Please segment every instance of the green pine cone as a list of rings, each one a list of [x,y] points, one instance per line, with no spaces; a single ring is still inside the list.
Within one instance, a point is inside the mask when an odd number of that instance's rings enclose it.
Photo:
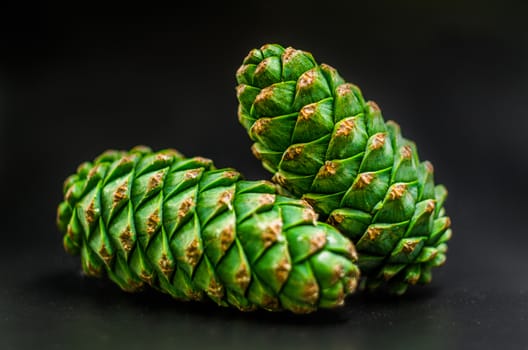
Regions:
[[[398,125],[391,121],[385,122],[377,105],[373,101],[365,102],[359,88],[341,78],[335,69],[325,64],[318,65],[310,53],[277,45],[267,45],[249,52],[237,74],[238,119],[254,142],[252,149],[254,154],[273,175],[273,180],[297,197],[301,197],[310,203],[323,219],[339,229],[355,243],[359,256],[359,265],[368,288],[388,287],[390,291],[402,295],[410,284],[431,282],[431,267],[442,265],[446,259],[447,243],[451,235],[450,221],[442,207],[448,191],[442,186],[434,186],[432,165],[428,162],[420,162],[415,144],[402,136]]]
[[[106,151],[92,163],[83,163],[76,173],[66,180],[64,188],[65,200],[59,205],[57,221],[60,230],[65,233],[63,241],[66,252],[81,255],[82,268],[87,275],[98,276],[105,274],[125,291],[135,292],[147,284],[180,300],[201,300],[209,298],[221,306],[233,306],[244,311],[260,308],[273,311],[286,309],[296,313],[312,312],[318,308],[332,308],[343,304],[346,296],[355,290],[359,276],[354,245],[333,227],[316,221],[317,215],[309,205],[303,201],[277,195],[275,185],[265,181],[244,181],[234,169],[215,169],[211,161],[202,157],[185,158],[175,150],[153,152],[144,146],[128,151]]]

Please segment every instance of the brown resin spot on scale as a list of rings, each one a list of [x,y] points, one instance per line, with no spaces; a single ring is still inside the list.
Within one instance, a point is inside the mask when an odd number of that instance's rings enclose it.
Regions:
[[[349,276],[346,280],[346,287],[347,291],[352,292],[356,290],[358,283],[358,276],[354,273],[353,275]]]
[[[178,218],[181,219],[186,216],[194,204],[193,198],[192,197],[188,197],[190,198],[187,198],[181,203],[179,208],[178,211]]]
[[[249,66],[247,65],[243,65],[241,66],[237,69],[236,74],[237,77],[245,74],[247,69],[248,69]]]
[[[223,177],[227,179],[234,179],[239,176],[239,173],[235,171],[227,171],[223,173]]]
[[[451,219],[448,217],[446,217],[445,224],[446,225],[443,227],[448,228],[451,226]]]
[[[312,306],[309,306],[294,304],[289,307],[292,312],[296,314],[308,314],[314,311],[316,307]]]
[[[428,213],[432,213],[434,211],[435,207],[436,206],[434,201],[433,200],[429,200],[431,201],[428,201],[425,208],[425,212]]]
[[[415,247],[419,244],[419,241],[405,241],[403,245],[402,250],[405,254],[409,254],[414,251]]]
[[[334,284],[335,284],[341,279],[345,276],[345,271],[343,266],[338,264],[339,265],[335,265],[332,270],[331,283]]]
[[[286,177],[279,173],[275,173],[272,178],[272,182],[273,181],[281,186],[286,186],[288,182],[287,181]]]
[[[139,278],[145,282],[150,285],[153,285],[154,276],[153,275],[148,273],[146,270],[142,270],[139,275]]]
[[[275,195],[271,194],[262,194],[259,198],[258,202],[259,202],[260,205],[264,206],[273,204],[275,201]]]
[[[366,187],[373,181],[374,177],[375,176],[371,173],[363,173],[361,174],[360,174],[357,180],[353,186],[353,189],[362,189]]]
[[[289,259],[286,257],[284,257],[275,268],[275,274],[277,279],[281,284],[285,282],[287,279],[289,275],[289,273],[291,269],[291,265]]]
[[[297,146],[293,146],[291,147],[285,152],[284,157],[285,160],[292,160],[296,158],[303,152],[304,146],[305,145],[299,145]]]
[[[420,275],[418,274],[416,275],[415,275],[409,278],[407,278],[407,282],[412,285],[414,285],[418,282]]]
[[[314,70],[309,70],[301,75],[300,79],[299,77],[298,86],[300,88],[305,88],[310,86],[314,84],[316,76]]]
[[[219,242],[220,240],[220,245],[221,249],[225,252],[228,249],[232,242],[234,238],[235,234],[234,228],[233,226],[229,226],[225,228],[220,232]]]
[[[92,168],[91,168],[87,175],[87,177],[88,179],[94,177],[99,169],[100,169],[100,166],[98,165],[96,165]]]
[[[354,85],[347,83],[339,85],[336,89],[336,94],[340,96],[344,96],[351,92],[352,90],[352,86]]]
[[[274,87],[273,86],[269,86],[264,88],[263,88],[256,97],[254,103],[257,104],[267,100],[272,96]]]
[[[301,200],[302,204],[308,207],[313,208],[313,207],[316,203],[316,201],[312,198],[302,197]]]
[[[201,256],[199,240],[195,239],[186,247],[185,252],[185,256],[188,264],[194,267],[196,266]]]
[[[428,173],[432,173],[434,172],[434,168],[431,162],[427,161],[425,161],[424,164]]]
[[[261,304],[264,309],[271,310],[278,310],[280,309],[280,305],[277,299],[273,297],[268,295],[264,295],[261,300]]]
[[[112,259],[113,256],[110,254],[105,244],[104,244],[100,247],[99,252],[99,254],[106,264],[108,265]]]
[[[378,237],[380,236],[381,232],[382,231],[378,228],[374,227],[369,227],[366,232],[369,239],[369,240],[373,241],[374,240]]]
[[[149,178],[149,180],[147,186],[147,192],[148,192],[158,187],[162,181],[163,177],[163,173],[162,172],[158,172]]]
[[[326,234],[322,231],[318,231],[317,233],[312,236],[309,240],[310,248],[311,253],[315,252],[319,250],[325,246],[326,242]]]
[[[89,205],[85,212],[85,217],[88,224],[91,225],[95,220],[96,215],[95,206],[94,200],[92,200]]]
[[[250,282],[250,276],[248,272],[246,264],[242,264],[239,269],[235,275],[235,281],[238,286],[243,290],[245,290],[248,286]]]
[[[202,165],[206,166],[210,164],[211,164],[212,161],[210,159],[198,156],[193,158],[194,160]]]
[[[370,149],[372,150],[376,150],[381,148],[384,146],[386,139],[386,135],[382,133],[378,133],[373,137]]]
[[[340,306],[344,305],[345,297],[345,295],[342,289],[341,288],[338,292],[337,296],[336,294],[335,304],[336,306]]]
[[[317,283],[312,281],[309,281],[304,287],[303,294],[302,292],[304,301],[310,304],[315,304],[317,301],[319,297],[319,288]]]
[[[345,219],[344,215],[336,213],[332,213],[328,220],[328,223],[333,226],[343,223],[344,219]]]
[[[328,71],[337,74],[337,70],[333,67],[325,63],[322,63],[318,66],[324,71]]]
[[[265,60],[265,59],[261,61],[257,66],[254,73],[256,75],[262,74],[268,67],[268,60]]]
[[[147,221],[147,234],[151,237],[156,231],[160,222],[159,211],[157,208],[148,218]]]
[[[123,232],[119,235],[119,239],[121,244],[123,248],[126,252],[130,252],[133,246],[132,234],[130,228],[130,226],[127,226]]]
[[[224,290],[223,285],[219,284],[216,280],[212,279],[206,291],[208,295],[209,295],[214,298],[221,299],[223,298],[224,294]]]
[[[251,147],[251,151],[254,157],[259,160],[262,160],[262,156],[260,152],[258,150],[255,144],[254,143]]]
[[[371,108],[373,110],[376,112],[379,112],[381,110],[378,104],[374,101],[368,101],[367,103]]]
[[[336,174],[336,171],[338,167],[338,164],[332,161],[326,161],[322,170],[322,171],[321,175],[324,177],[328,177]]]
[[[197,301],[201,301],[203,298],[203,294],[201,292],[193,290],[192,290],[188,292],[187,296],[192,300]]]
[[[229,190],[222,192],[217,204],[220,206],[222,206],[226,205],[229,209],[230,210],[232,209],[233,191]]]
[[[113,195],[113,207],[115,208],[123,199],[127,198],[128,186],[128,180],[127,180],[117,188]]]
[[[70,201],[71,198],[73,194],[74,188],[74,186],[70,186],[67,191],[65,195],[65,199],[66,201]]]
[[[74,238],[75,233],[74,232],[71,224],[70,223],[67,227],[66,235],[73,241],[75,241]]]
[[[343,121],[342,121],[339,126],[336,132],[336,136],[340,137],[347,136],[355,129],[356,125],[353,119],[347,119]]]
[[[405,184],[397,184],[392,187],[389,193],[389,196],[390,200],[395,200],[399,199],[403,196],[407,189],[407,185]]]
[[[271,120],[270,118],[259,118],[254,124],[252,128],[252,130],[255,134],[260,135],[264,133],[266,131]]]
[[[276,242],[278,238],[282,231],[282,221],[280,220],[276,220],[271,222],[270,222],[268,226],[264,229],[262,231],[262,239],[263,243],[266,248],[270,246],[275,242]]]
[[[287,62],[290,61],[297,53],[299,51],[291,47],[287,47],[284,52],[283,51],[282,58],[283,62]]]
[[[172,274],[173,269],[170,261],[165,253],[164,252],[161,256],[161,257],[158,262],[158,265],[160,269],[165,276],[170,277],[171,272]]]
[[[310,205],[309,207],[307,207],[303,210],[302,215],[303,221],[310,222],[314,225],[315,225],[318,218],[318,215]]]
[[[316,110],[316,103],[312,103],[302,107],[302,108],[299,113],[299,119],[305,121],[310,119],[314,114]]]
[[[236,86],[236,91],[237,97],[240,97],[244,92],[247,87],[248,86],[244,84],[240,84]]]
[[[96,277],[100,277],[102,274],[102,270],[94,266],[91,262],[87,262],[85,265],[85,269],[83,269],[84,273],[85,273],[89,276]]]
[[[118,166],[122,166],[128,164],[132,162],[132,159],[128,156],[124,156],[126,157],[121,158],[118,164],[120,165]]]
[[[260,51],[266,51],[271,48],[272,49],[274,45],[272,44],[265,44],[260,47]]]
[[[408,145],[404,145],[400,150],[400,154],[403,159],[411,159],[412,155],[412,148]]]
[[[144,283],[143,282],[139,282],[131,279],[129,279],[126,281],[126,285],[122,286],[122,289],[126,292],[132,293],[137,292],[143,289],[144,285]]]
[[[154,157],[159,161],[167,161],[171,160],[172,157],[171,156],[164,153],[159,153]]]
[[[200,169],[194,169],[187,171],[184,175],[184,179],[187,180],[193,179],[197,177],[200,173],[201,172]]]
[[[252,59],[255,56],[259,56],[259,55],[255,53],[258,52],[260,53],[260,50],[256,49],[252,49],[245,57],[243,61],[245,62]]]
[[[351,241],[348,241],[346,244],[346,249],[348,252],[350,258],[355,262],[359,261],[358,260],[358,255],[356,249],[354,245]]]

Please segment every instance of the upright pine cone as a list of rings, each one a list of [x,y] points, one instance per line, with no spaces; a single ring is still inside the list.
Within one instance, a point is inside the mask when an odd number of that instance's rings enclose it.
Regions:
[[[409,284],[428,283],[431,279],[431,268],[443,264],[451,231],[449,218],[445,216],[443,206],[447,193],[444,187],[433,183],[433,166],[428,162],[420,162],[415,144],[402,136],[398,125],[391,121],[385,122],[377,105],[373,101],[365,102],[359,88],[343,80],[335,69],[325,64],[318,65],[310,53],[277,45],[267,45],[249,52],[236,74],[239,120],[255,143],[252,148],[254,154],[273,175],[273,180],[296,196],[307,200],[326,221],[340,230],[355,242],[359,257],[359,265],[368,287],[374,289],[384,285],[397,294],[404,293]]]
[[[105,273],[125,291],[134,292],[147,284],[180,300],[201,300],[207,297],[222,306],[231,305],[244,311],[259,307],[269,310],[288,310],[301,313],[342,305],[346,295],[354,291],[359,276],[354,245],[333,227],[316,221],[317,214],[305,202],[277,195],[275,185],[265,181],[244,181],[238,172],[231,169],[215,169],[211,161],[200,157],[186,159],[174,150],[153,152],[146,148],[136,148],[128,152],[107,150],[92,163],[83,163],[76,173],[67,179],[64,186],[65,200],[58,208],[58,226],[64,234],[64,247],[70,254],[81,254],[82,269],[88,275],[99,276]]]

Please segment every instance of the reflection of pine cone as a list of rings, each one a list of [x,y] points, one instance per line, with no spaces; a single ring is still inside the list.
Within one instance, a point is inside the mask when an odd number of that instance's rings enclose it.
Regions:
[[[107,151],[91,163],[84,163],[65,183],[65,201],[60,204],[58,212],[58,226],[64,233],[64,246],[69,253],[81,255],[82,267],[86,274],[98,276],[104,272],[125,291],[136,291],[146,283],[181,300],[201,300],[206,295],[221,306],[233,305],[241,310],[252,310],[258,307],[270,310],[286,309],[298,313],[310,312],[319,307],[328,308],[342,305],[346,295],[354,291],[359,274],[353,244],[329,225],[316,222],[316,214],[305,202],[276,195],[274,184],[264,181],[245,181],[240,179],[240,174],[232,169],[215,169],[211,161],[200,157],[186,159],[173,149],[154,153],[147,148],[136,148],[129,152]]]
[[[355,242],[359,255],[359,265],[369,287],[376,288],[385,283],[394,293],[404,293],[408,284],[427,283],[431,278],[431,268],[443,264],[447,247],[445,243],[451,236],[450,221],[444,214],[443,204],[447,193],[443,186],[434,186],[432,165],[427,162],[420,162],[414,143],[402,137],[398,125],[393,122],[384,122],[380,110],[374,102],[365,102],[358,87],[345,82],[332,67],[324,64],[318,65],[310,53],[290,48],[284,49],[278,45],[266,45],[250,52],[237,72],[237,95],[239,102],[239,120],[254,141],[253,152],[267,170],[274,174],[273,180],[295,195],[311,203],[322,218],[338,228]]]

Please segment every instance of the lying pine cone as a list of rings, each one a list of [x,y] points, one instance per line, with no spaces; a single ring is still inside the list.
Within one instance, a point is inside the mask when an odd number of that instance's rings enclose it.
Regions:
[[[58,226],[64,234],[64,248],[71,254],[80,254],[83,272],[92,276],[106,275],[125,291],[134,292],[147,285],[181,300],[203,300],[207,297],[222,306],[230,305],[244,311],[260,308],[273,311],[286,309],[296,313],[312,312],[318,308],[331,308],[342,305],[346,296],[355,290],[359,276],[354,245],[333,227],[316,221],[316,214],[306,202],[277,195],[275,185],[265,181],[244,181],[238,172],[231,169],[215,169],[211,160],[199,157],[186,159],[174,149],[155,152],[141,147],[128,151],[106,151],[92,163],[83,163],[76,173],[67,179],[64,186],[65,200],[58,208]]]
[[[386,285],[393,293],[402,294],[410,284],[431,282],[431,267],[443,265],[451,232],[449,218],[445,216],[443,205],[447,192],[443,185],[434,186],[432,165],[428,162],[420,162],[415,144],[403,137],[397,124],[390,121],[385,123],[380,110],[374,102],[365,102],[359,88],[343,80],[335,69],[325,64],[318,65],[310,53],[277,45],[266,45],[250,52],[237,72],[237,95],[239,103],[238,118],[254,142],[252,149],[255,155],[273,175],[273,180],[297,197],[301,197],[310,203],[323,219],[340,230],[355,242],[359,257],[359,265],[368,287],[374,289]]]

